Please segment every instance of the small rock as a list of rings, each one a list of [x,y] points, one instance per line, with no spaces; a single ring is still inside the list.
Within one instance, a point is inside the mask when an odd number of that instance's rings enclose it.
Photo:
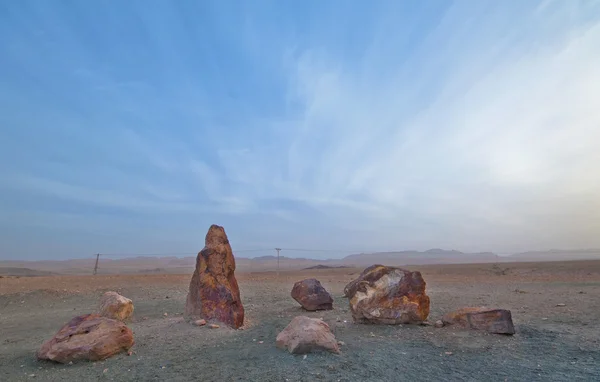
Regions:
[[[306,353],[303,357],[304,361],[307,357],[307,356]]]
[[[560,303],[555,306],[557,307],[564,307],[567,305],[563,303]]]
[[[220,326],[216,324],[211,324],[210,323],[209,328],[213,329],[217,329],[221,327]]]
[[[336,320],[336,322],[341,322],[342,321],[340,317],[337,317]]]
[[[443,321],[441,320],[437,320],[434,325],[435,328],[442,328],[444,325]]]
[[[168,313],[166,312],[162,315],[166,317],[168,316]]]
[[[302,316],[297,316],[290,323],[283,331],[279,333],[276,339],[276,346],[281,349],[286,349],[293,354],[302,354],[317,351],[329,351],[335,353],[340,353],[339,347],[337,341],[332,333],[328,324],[321,320]]]
[[[127,352],[127,356],[131,356],[133,353],[131,350]]]
[[[549,319],[545,317],[541,319],[544,320],[544,321]]]
[[[73,365],[73,361],[71,361],[67,364],[72,365]]]
[[[122,321],[131,317],[134,310],[134,306],[132,300],[123,296],[118,293],[113,291],[105,292],[100,300],[98,310],[101,316]]]
[[[264,341],[260,341],[257,343],[262,344],[264,343]]]
[[[109,369],[107,368],[103,370],[103,373],[107,373]]]
[[[491,309],[484,307],[467,307],[445,314],[442,318],[443,325],[455,325],[470,329],[481,330],[491,333],[513,335],[515,331],[510,310],[502,309]]]
[[[194,321],[194,325],[199,326],[203,326],[207,324],[206,320],[202,319],[201,319]]]
[[[344,341],[338,341],[338,345],[341,346],[345,346],[346,345]]]
[[[293,287],[291,294],[292,298],[298,302],[304,309],[309,311],[324,310],[332,310],[333,299],[317,279],[311,278],[296,282]]]
[[[375,335],[372,331],[370,334],[371,337],[375,337]]]
[[[123,351],[128,351],[134,344],[133,332],[123,322],[93,314],[88,314],[75,317],[66,324],[49,340],[44,343],[37,353],[37,358],[41,360],[48,360],[67,364],[71,361],[84,360],[96,361],[105,359]]]
[[[445,352],[446,355],[451,355],[454,353],[452,352]]]

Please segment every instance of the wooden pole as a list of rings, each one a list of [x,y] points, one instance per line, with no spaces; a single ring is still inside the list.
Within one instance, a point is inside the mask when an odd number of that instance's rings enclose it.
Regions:
[[[94,275],[98,274],[97,273],[98,266],[99,260],[99,258],[100,254],[98,254],[100,253],[96,254],[96,260],[94,269],[93,274]]]
[[[280,266],[280,261],[279,256],[280,258],[280,253],[281,249],[279,248],[275,248],[275,249],[277,252],[277,278],[279,278]]]

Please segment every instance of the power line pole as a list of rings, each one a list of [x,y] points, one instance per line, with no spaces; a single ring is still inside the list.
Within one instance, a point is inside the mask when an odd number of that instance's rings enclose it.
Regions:
[[[277,252],[277,278],[279,278],[280,266],[280,254],[281,248],[275,248],[275,249]]]
[[[100,254],[98,254],[100,253],[96,254],[96,260],[94,269],[93,274],[94,275],[98,274],[97,273],[99,258]]]

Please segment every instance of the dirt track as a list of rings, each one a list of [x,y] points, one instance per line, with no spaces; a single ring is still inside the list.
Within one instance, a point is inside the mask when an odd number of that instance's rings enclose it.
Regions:
[[[419,267],[427,282],[432,304],[430,320],[434,321],[446,311],[469,305],[486,305],[511,309],[517,333],[512,337],[434,327],[354,325],[347,309],[347,301],[341,297],[343,287],[361,271],[351,269],[317,270],[283,273],[277,281],[274,274],[239,274],[238,278],[246,310],[247,324],[244,330],[198,328],[183,322],[182,315],[190,275],[77,276],[0,278],[0,381],[36,380],[51,381],[127,380],[282,381],[395,381],[399,380],[456,381],[591,381],[600,379],[600,261],[527,264],[428,266]],[[101,362],[64,365],[36,361],[34,355],[39,346],[73,316],[93,311],[100,294],[107,290],[116,290],[135,301],[135,314],[130,326],[134,331],[136,343],[133,356],[120,355]],[[345,341],[341,355],[310,353],[307,357],[293,356],[274,347],[275,337],[295,315],[325,318],[333,329],[338,340]],[[289,294],[294,281],[315,276],[335,297],[334,311],[310,313],[302,311]]]

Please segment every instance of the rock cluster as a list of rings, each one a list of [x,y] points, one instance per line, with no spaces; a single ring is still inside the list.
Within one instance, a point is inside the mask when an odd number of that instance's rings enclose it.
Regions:
[[[216,320],[236,329],[242,326],[244,322],[244,309],[241,301],[239,287],[234,274],[235,268],[235,261],[229,241],[223,227],[213,224],[209,229],[205,239],[205,247],[197,254],[196,267],[190,283],[185,310],[186,317],[191,320],[204,319],[209,321]]]

